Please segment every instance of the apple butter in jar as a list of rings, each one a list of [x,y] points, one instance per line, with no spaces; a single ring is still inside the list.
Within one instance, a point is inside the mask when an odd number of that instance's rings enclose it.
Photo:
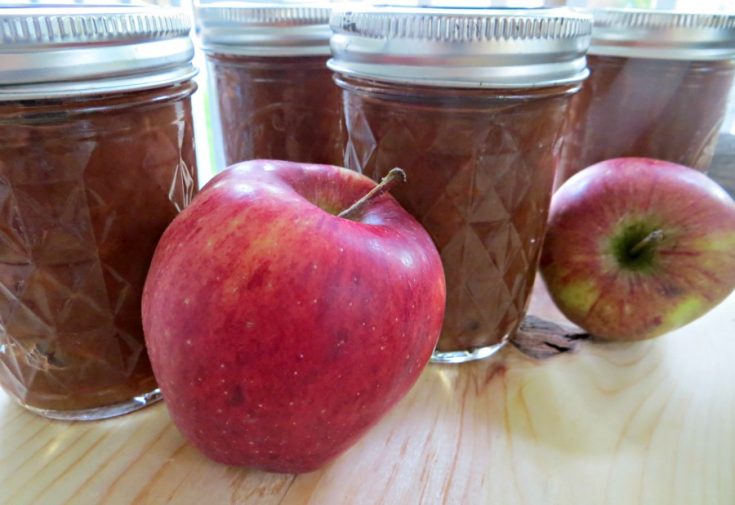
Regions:
[[[600,9],[592,12],[594,18],[593,35],[588,60],[590,76],[572,102],[568,138],[564,146],[557,184],[561,183],[582,169],[606,159],[629,156],[654,158],[677,163],[704,171],[709,169],[726,112],[735,70],[735,15],[636,10],[632,9]]]
[[[518,327],[525,314],[538,262],[569,101],[587,75],[585,52],[590,39],[590,17],[564,9],[518,9],[408,8],[384,6],[335,11],[332,17],[334,57],[329,63],[343,92],[345,127],[348,135],[345,164],[378,180],[395,166],[406,171],[408,180],[391,192],[428,230],[441,255],[446,276],[447,302],[443,330],[433,358],[434,362],[461,362],[487,357],[500,348]]]
[[[245,2],[237,4],[230,3],[203,4],[197,11],[202,45],[205,52],[213,95],[214,136],[217,150],[223,166],[250,159],[271,159],[340,165],[343,157],[343,145],[340,118],[340,91],[325,63],[329,57],[329,6],[316,4],[290,4],[286,2]]]
[[[144,407],[160,398],[145,348],[140,312],[143,284],[156,243],[169,222],[192,200],[197,188],[190,96],[195,90],[189,19],[178,10],[139,6],[114,7],[70,5],[4,9],[0,14],[0,26],[4,27],[0,58],[0,202],[0,385],[8,394],[33,412],[56,419],[93,420],[122,414]]]

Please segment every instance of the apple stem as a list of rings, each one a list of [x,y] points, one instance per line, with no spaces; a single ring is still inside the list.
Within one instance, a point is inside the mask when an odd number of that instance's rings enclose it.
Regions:
[[[349,207],[338,214],[338,217],[349,219],[358,215],[374,200],[391,189],[400,179],[403,183],[407,180],[407,176],[403,170],[399,168],[393,168],[388,173],[379,183],[366,194]]]
[[[650,233],[633,246],[629,251],[629,255],[633,257],[637,256],[642,250],[651,244],[660,243],[664,238],[664,234],[662,230],[656,229]]]

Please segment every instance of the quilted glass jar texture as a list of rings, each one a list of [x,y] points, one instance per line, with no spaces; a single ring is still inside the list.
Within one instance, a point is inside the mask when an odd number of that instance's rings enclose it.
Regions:
[[[190,202],[197,188],[190,96],[196,90],[190,19],[182,10],[141,4],[119,5],[58,4],[38,7],[15,5],[0,9],[2,32],[0,86],[0,386],[24,407],[47,417],[69,420],[98,420],[136,410],[161,399],[146,353],[140,311],[143,284],[156,243],[168,223]]]
[[[553,182],[563,138],[561,134],[574,85],[532,90],[456,90],[423,88],[378,83],[342,77],[338,81],[345,89],[345,121],[348,134],[346,165],[378,180],[395,166],[403,168],[409,181],[391,191],[429,232],[441,255],[446,277],[447,301],[444,324],[437,350],[450,352],[499,344],[518,327],[525,313],[534,279],[546,223]]]
[[[331,20],[333,58],[328,62],[343,93],[346,165],[378,180],[394,167],[403,168],[409,181],[392,192],[426,228],[440,252],[446,277],[447,299],[443,329],[432,361],[442,363],[458,363],[487,357],[498,351],[518,328],[524,316],[534,280],[547,219],[554,178],[559,162],[570,100],[588,75],[585,56],[591,35],[591,17],[568,9],[519,9],[446,7],[405,7],[384,4],[336,8]]]
[[[140,303],[144,279],[158,239],[169,222],[191,201],[197,188],[190,97],[196,86],[188,82],[153,90],[83,98],[0,102],[0,385],[23,405],[53,417],[128,402],[144,404],[156,386],[145,349],[140,317]]]

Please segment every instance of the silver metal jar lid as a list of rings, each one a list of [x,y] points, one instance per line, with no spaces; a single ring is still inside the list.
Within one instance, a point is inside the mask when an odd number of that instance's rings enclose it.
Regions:
[[[389,5],[335,10],[331,18],[331,25],[334,32],[331,42],[333,57],[328,64],[331,69],[342,74],[384,81],[436,86],[472,88],[497,88],[538,87],[579,82],[588,76],[585,54],[590,41],[591,16],[566,9],[407,8]]]
[[[92,95],[154,88],[188,80],[197,73],[191,62],[194,54],[193,44],[189,36],[190,24],[187,16],[178,9],[143,6],[37,5],[0,8],[0,101]]]
[[[644,58],[686,60],[722,60],[735,58],[735,14],[710,14],[630,9],[600,9],[591,11],[594,17],[593,36],[589,54]]]
[[[329,16],[332,8],[325,4],[296,4],[243,2],[245,3],[223,2],[201,5],[196,10],[197,23],[203,49],[209,53],[261,56],[293,56],[328,55],[331,32],[329,25]]]

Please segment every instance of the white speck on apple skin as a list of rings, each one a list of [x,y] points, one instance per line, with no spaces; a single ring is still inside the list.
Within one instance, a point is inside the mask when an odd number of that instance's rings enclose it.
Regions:
[[[217,408],[217,413],[220,414],[224,413],[223,412],[223,409],[219,408],[218,410]]]
[[[318,301],[318,299],[313,299],[313,303],[316,304]]]
[[[187,339],[185,342],[187,346],[191,346],[192,344],[192,343],[191,339]]]
[[[263,408],[263,404],[261,403],[260,402],[257,406],[259,407],[257,408]]]
[[[303,354],[299,354],[299,359],[304,359],[304,355]]]
[[[256,324],[252,321],[247,321],[245,325],[246,328],[248,329],[252,329],[255,325]]]
[[[312,268],[315,272],[318,268],[318,265],[315,263],[312,264]]]
[[[184,304],[187,305],[191,304],[190,303],[190,298],[186,297],[184,300]]]
[[[221,363],[220,366],[221,369],[224,369],[225,368],[225,364],[223,363]]]
[[[403,253],[405,254],[401,254],[400,262],[406,267],[412,267],[414,262],[413,263],[413,258],[408,254]]]
[[[298,371],[294,371],[293,374],[295,376],[299,375],[298,374]]]
[[[384,351],[385,349],[385,345],[381,345],[380,348],[381,351]]]
[[[289,406],[293,406],[294,404],[293,400],[292,402],[291,400],[289,403]]]
[[[344,248],[342,247],[340,247],[339,250],[340,253],[343,253],[344,252]]]

